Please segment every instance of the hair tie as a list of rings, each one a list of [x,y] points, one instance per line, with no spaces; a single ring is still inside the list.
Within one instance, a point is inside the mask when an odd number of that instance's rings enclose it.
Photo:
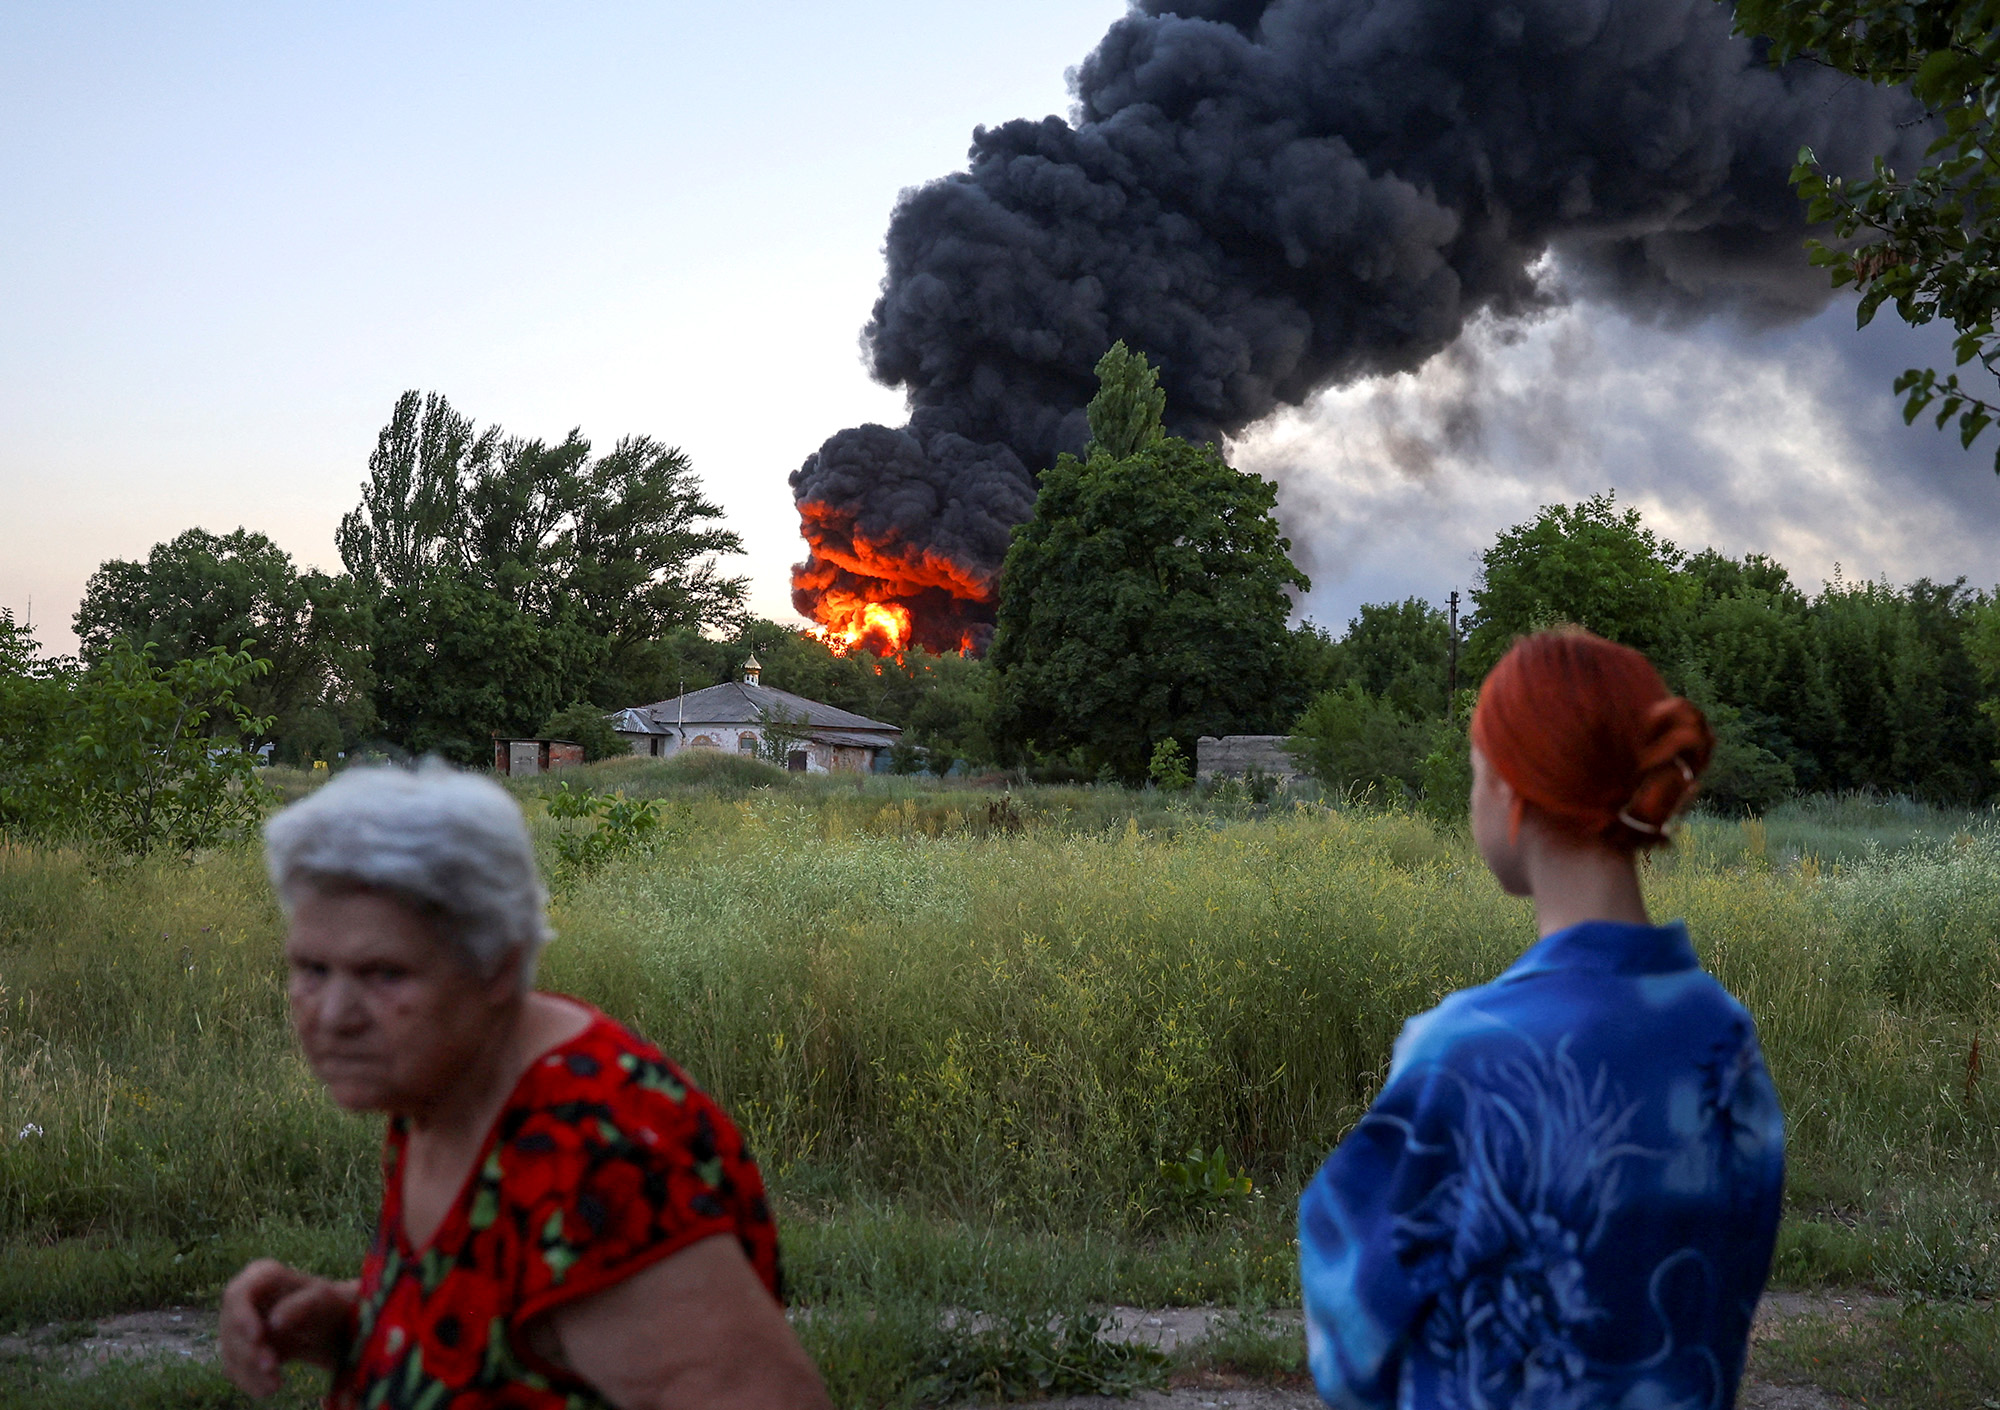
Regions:
[[[1617,821],[1642,834],[1664,838],[1668,836],[1668,828],[1666,822],[1658,825],[1647,823],[1633,816],[1630,810],[1637,797],[1636,793],[1616,815]],[[1686,790],[1694,785],[1696,777],[1691,767],[1683,757],[1676,755],[1674,762],[1679,766],[1684,778],[1683,801],[1686,796]],[[1681,804],[1677,801],[1674,809],[1670,810],[1669,822]]]

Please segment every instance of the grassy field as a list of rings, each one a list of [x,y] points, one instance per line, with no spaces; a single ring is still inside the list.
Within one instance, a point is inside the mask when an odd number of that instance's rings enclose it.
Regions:
[[[803,1330],[847,1405],[1133,1383],[1159,1368],[1115,1361],[1048,1331],[1049,1317],[1109,1302],[1262,1307],[1296,1301],[1290,1225],[1296,1191],[1373,1095],[1404,1017],[1503,968],[1533,936],[1527,907],[1502,898],[1458,833],[1406,814],[1337,810],[1311,800],[1171,797],[1100,788],[1002,791],[899,779],[790,780],[729,759],[707,776],[639,759],[584,770],[592,786],[660,800],[654,844],[587,873],[564,867],[543,983],[595,1002],[660,1042],[726,1103],[754,1139],[778,1198],[795,1298],[814,1309]],[[0,1328],[207,1299],[246,1257],[266,1251],[330,1271],[352,1268],[374,1207],[376,1127],[325,1104],[289,1044],[279,986],[279,916],[249,850],[107,872],[80,855],[0,844]],[[2000,1294],[2000,1073],[1969,1066],[1976,1036],[2000,1044],[2000,828],[1990,815],[1947,814],[1876,800],[1800,804],[1753,823],[1698,821],[1647,875],[1655,912],[1688,918],[1705,961],[1756,1014],[1790,1121],[1791,1183],[1776,1277],[1787,1286],[1862,1286],[1948,1309],[1924,1324],[1946,1348],[1993,1330],[1977,1300]],[[0,1387],[47,1404],[231,1404],[200,1370],[137,1373],[56,1386],[26,1361],[0,1369]],[[1217,1151],[1258,1186],[1250,1198],[1199,1193]],[[553,866],[564,824],[541,815],[542,784],[520,787]],[[978,1331],[940,1332],[945,1307],[988,1312]],[[1848,1332],[1856,1365],[1879,1364],[1878,1347]],[[1847,1353],[1800,1341],[1805,1360]]]

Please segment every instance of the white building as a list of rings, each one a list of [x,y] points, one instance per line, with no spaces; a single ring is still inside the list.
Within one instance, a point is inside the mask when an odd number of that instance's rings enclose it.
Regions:
[[[753,655],[741,679],[652,704],[625,709],[607,717],[636,754],[665,758],[687,749],[722,750],[769,757],[765,744],[767,733],[777,740],[787,768],[795,772],[872,772],[883,753],[902,740],[901,728],[760,684],[761,667]]]

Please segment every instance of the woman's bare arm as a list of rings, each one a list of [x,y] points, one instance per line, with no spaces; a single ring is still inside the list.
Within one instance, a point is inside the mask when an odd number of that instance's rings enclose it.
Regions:
[[[719,1235],[694,1244],[604,1290],[554,1310],[546,1323],[560,1360],[621,1410],[830,1410],[830,1404],[815,1367],[733,1237]]]

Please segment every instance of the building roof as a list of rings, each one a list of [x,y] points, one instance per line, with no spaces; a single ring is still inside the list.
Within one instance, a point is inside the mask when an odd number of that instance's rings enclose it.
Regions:
[[[614,727],[625,732],[666,733],[679,726],[756,725],[780,712],[817,733],[828,730],[884,732],[900,736],[901,728],[787,692],[742,681],[732,681],[645,706],[635,707],[612,715]]]

